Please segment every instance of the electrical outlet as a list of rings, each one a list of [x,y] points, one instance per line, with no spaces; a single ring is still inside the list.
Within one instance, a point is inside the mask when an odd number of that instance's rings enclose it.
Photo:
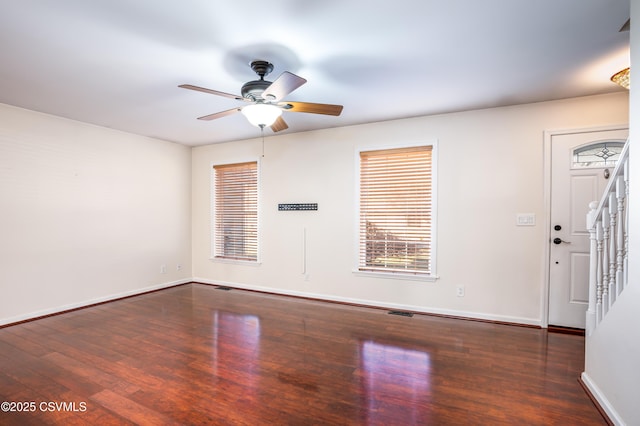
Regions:
[[[181,264],[177,264],[176,266],[176,270],[179,271],[181,271],[182,267],[182,266]]]
[[[164,264],[163,263],[160,267],[160,272],[161,274],[165,274],[166,272],[166,265]]]
[[[464,297],[465,295],[465,290],[464,286],[457,286],[456,289],[456,296],[459,297]]]

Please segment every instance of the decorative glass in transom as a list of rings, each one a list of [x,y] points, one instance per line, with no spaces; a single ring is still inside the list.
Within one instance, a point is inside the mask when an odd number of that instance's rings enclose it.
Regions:
[[[573,161],[572,168],[586,168],[609,167],[614,167],[624,146],[624,142],[618,141],[604,141],[577,148],[573,151]]]

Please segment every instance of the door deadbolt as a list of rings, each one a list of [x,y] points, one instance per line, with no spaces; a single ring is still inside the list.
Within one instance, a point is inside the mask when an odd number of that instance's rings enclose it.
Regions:
[[[555,231],[559,231],[563,228],[559,225],[555,225],[554,228]]]

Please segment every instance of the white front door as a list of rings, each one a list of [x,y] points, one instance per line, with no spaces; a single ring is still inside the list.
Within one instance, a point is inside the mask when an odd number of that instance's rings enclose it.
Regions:
[[[559,134],[551,135],[551,189],[549,281],[549,325],[585,329],[585,315],[588,304],[589,260],[589,234],[586,228],[586,219],[589,203],[593,201],[599,201],[607,184],[607,172],[613,172],[615,165],[611,160],[618,156],[607,158],[606,164],[598,164],[598,157],[605,159],[609,153],[606,144],[612,142],[624,143],[628,133],[628,129]],[[575,162],[575,152],[588,147],[593,147],[591,158],[597,160],[590,163],[588,159],[580,163]]]

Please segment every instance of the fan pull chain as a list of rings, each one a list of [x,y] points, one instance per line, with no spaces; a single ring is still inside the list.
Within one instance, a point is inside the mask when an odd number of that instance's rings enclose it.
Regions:
[[[259,126],[261,130],[262,142],[262,156],[264,159],[265,154],[264,153],[264,129],[265,125],[264,124],[260,124]]]

